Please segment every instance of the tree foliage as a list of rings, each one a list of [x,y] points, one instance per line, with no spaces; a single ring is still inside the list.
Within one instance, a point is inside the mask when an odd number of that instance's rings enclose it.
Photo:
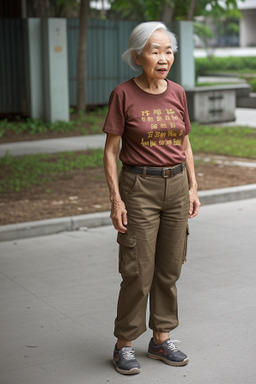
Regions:
[[[28,17],[35,17],[46,18],[50,16],[50,0],[27,0],[27,9]]]
[[[77,0],[27,0],[27,9],[28,17],[38,17],[42,18],[51,17],[77,17],[78,13],[78,8],[79,4],[78,4]]]
[[[79,7],[77,0],[50,0],[50,4],[52,13],[55,17],[76,17],[78,13]]]
[[[170,22],[173,20],[192,20],[194,16],[201,15],[207,15],[211,14],[212,16],[223,15],[224,12],[233,12],[233,16],[239,14],[237,7],[237,0],[182,0],[184,1],[176,0],[131,0],[128,2],[125,0],[110,0],[111,8],[121,13],[122,18],[126,19],[131,18],[135,19],[138,21],[143,21],[162,20],[166,22],[166,18]]]

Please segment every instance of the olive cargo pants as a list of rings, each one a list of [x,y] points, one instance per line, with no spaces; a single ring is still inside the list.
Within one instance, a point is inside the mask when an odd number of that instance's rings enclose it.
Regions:
[[[188,219],[189,203],[188,183],[186,170],[172,177],[165,178],[157,176],[142,176],[122,169],[119,180],[120,193],[126,206],[128,218],[127,232],[124,234],[118,233],[119,253],[119,271],[122,275],[114,333],[117,338],[130,341],[135,339],[146,331],[146,313],[148,294],[150,299],[150,311],[149,326],[153,331],[168,332],[178,326],[177,296],[176,283],[180,275],[182,264],[185,260],[188,229],[187,223]]]

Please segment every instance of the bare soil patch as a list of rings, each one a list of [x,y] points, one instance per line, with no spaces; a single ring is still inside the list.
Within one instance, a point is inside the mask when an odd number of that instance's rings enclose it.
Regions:
[[[103,169],[102,167],[74,171],[73,174],[63,175],[53,178],[49,184],[43,186],[32,188],[27,191],[8,193],[2,193],[0,197],[0,225],[11,224],[53,218],[85,214],[110,210],[109,196]],[[204,190],[229,187],[234,186],[255,183],[255,168],[226,165],[209,164],[196,165],[196,172],[199,190]]]
[[[0,139],[0,144],[9,143],[21,142],[26,141],[32,141],[39,140],[52,139],[70,137],[77,136],[81,136],[81,132],[78,130],[71,130],[73,131],[65,132],[52,131],[54,132],[36,133],[38,134],[34,135],[25,132],[21,134],[16,134],[11,131],[9,133],[8,131],[4,133],[4,134]]]
[[[102,166],[83,170],[77,170],[67,175],[62,175],[52,178],[51,182],[46,185],[36,187],[20,192],[2,193],[0,197],[0,225],[19,223],[54,218],[106,211],[110,210],[109,195]],[[203,163],[195,166],[198,185],[198,190],[205,190],[229,187],[256,183],[256,169],[249,167],[243,167],[232,165],[233,159],[225,158],[228,162],[223,161],[219,164],[207,163]],[[78,135],[78,131],[70,132],[50,132],[33,135],[26,133],[16,135],[13,132],[7,133],[0,139],[0,143],[67,137]],[[205,155],[199,155],[202,159]],[[244,162],[247,159],[239,159]]]

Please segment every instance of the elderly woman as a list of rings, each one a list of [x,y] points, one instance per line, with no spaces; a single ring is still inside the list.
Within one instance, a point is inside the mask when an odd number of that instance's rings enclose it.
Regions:
[[[142,70],[141,74],[115,87],[110,96],[109,109],[103,130],[107,135],[104,156],[105,173],[110,193],[112,223],[118,232],[119,254],[119,270],[122,276],[114,331],[117,341],[114,350],[113,361],[118,372],[124,374],[135,374],[140,372],[140,365],[130,344],[146,330],[146,310],[149,295],[150,310],[149,325],[153,332],[148,349],[148,356],[153,359],[158,359],[170,365],[179,366],[188,364],[188,357],[176,347],[169,337],[169,332],[178,326],[177,296],[176,283],[180,275],[182,265],[186,256],[186,245],[188,230],[188,217],[192,218],[197,215],[200,204],[197,194],[197,185],[195,177],[193,157],[188,135],[191,129],[188,113],[185,93],[182,87],[166,78],[174,60],[174,53],[177,48],[176,37],[160,22],[146,22],[138,25],[132,32],[129,42],[129,48],[121,57],[135,70]],[[121,138],[122,142],[120,157],[123,165],[118,183],[117,166],[117,158]]]

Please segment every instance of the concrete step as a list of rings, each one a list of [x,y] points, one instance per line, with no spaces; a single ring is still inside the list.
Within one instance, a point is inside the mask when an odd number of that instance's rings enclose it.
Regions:
[[[236,102],[236,107],[245,108],[256,108],[256,93],[250,93],[249,96],[247,96],[237,97]]]

